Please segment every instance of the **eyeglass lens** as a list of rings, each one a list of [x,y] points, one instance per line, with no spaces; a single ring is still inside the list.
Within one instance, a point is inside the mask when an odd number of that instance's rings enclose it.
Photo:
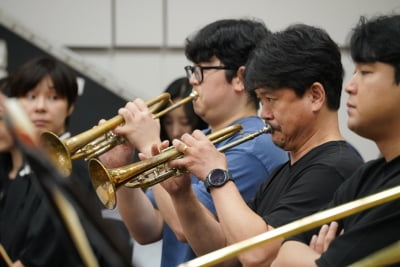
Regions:
[[[195,78],[198,82],[201,82],[203,77],[202,76],[202,70],[200,66],[186,66],[185,69],[188,79],[190,79],[193,74]]]

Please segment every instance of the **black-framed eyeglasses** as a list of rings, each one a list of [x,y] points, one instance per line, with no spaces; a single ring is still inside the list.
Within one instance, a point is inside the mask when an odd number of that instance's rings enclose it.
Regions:
[[[184,68],[186,72],[188,79],[190,79],[193,74],[195,78],[198,83],[201,83],[203,80],[203,70],[214,69],[235,70],[233,68],[225,66],[205,66],[195,65],[193,66],[185,66]]]

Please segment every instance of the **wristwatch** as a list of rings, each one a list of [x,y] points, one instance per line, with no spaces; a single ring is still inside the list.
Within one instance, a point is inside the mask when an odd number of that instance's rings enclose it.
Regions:
[[[221,169],[212,169],[204,181],[204,184],[207,190],[209,193],[210,187],[220,187],[227,183],[229,181],[234,181],[232,176],[229,171]]]

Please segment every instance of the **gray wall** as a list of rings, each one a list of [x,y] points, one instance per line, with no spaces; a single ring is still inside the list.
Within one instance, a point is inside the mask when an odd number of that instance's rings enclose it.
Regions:
[[[249,0],[245,1],[233,0],[82,0],[0,0],[0,8],[3,13],[27,28],[32,32],[32,38],[39,36],[55,45],[68,47],[85,62],[92,64],[94,68],[104,71],[105,80],[115,79],[124,86],[116,92],[125,99],[137,97],[148,99],[157,95],[175,78],[184,74],[183,68],[188,62],[184,56],[182,48],[186,37],[204,25],[216,19],[232,17],[257,17],[263,19],[271,30],[280,30],[292,23],[301,22],[324,27],[343,49],[343,61],[346,71],[346,81],[354,69],[345,51],[347,34],[357,21],[360,14],[369,16],[400,11],[400,0],[282,0],[278,1],[268,0]],[[340,125],[345,137],[359,150],[365,159],[376,158],[378,151],[373,143],[355,135],[347,129],[345,105],[347,95],[343,93],[342,107],[340,111]]]

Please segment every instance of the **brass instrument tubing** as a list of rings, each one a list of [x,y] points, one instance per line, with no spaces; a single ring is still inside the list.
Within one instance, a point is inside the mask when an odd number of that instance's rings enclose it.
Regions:
[[[5,262],[6,266],[11,267],[13,263],[6,251],[4,247],[0,243],[0,258]]]
[[[232,258],[244,251],[246,251],[250,249],[281,238],[286,238],[317,227],[329,222],[340,219],[353,214],[396,199],[400,198],[400,185],[350,202],[349,202],[327,210],[316,213],[272,230],[258,235],[212,252],[204,255],[182,264],[178,265],[178,267],[201,267],[212,266]]]

